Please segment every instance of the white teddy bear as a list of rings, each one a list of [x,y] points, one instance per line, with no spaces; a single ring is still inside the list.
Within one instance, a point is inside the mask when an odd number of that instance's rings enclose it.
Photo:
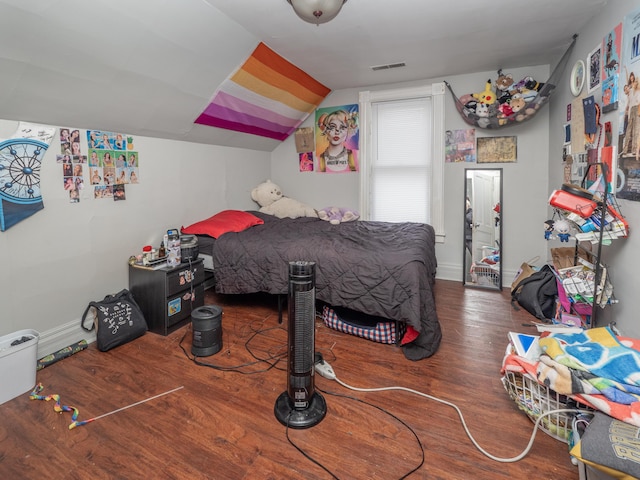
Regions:
[[[260,205],[260,212],[273,215],[279,218],[318,217],[317,211],[311,207],[291,198],[283,196],[280,187],[269,180],[267,180],[253,189],[251,193],[251,198]]]

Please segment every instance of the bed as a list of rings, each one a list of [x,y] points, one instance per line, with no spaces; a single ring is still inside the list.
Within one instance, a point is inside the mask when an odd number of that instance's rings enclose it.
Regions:
[[[252,211],[248,212],[263,222],[240,231],[224,233],[216,239],[205,235],[198,235],[200,253],[212,257],[216,292],[223,294],[244,294],[261,292],[280,295],[288,294],[288,265],[290,261],[302,260],[316,262],[316,299],[332,306],[348,308],[366,314],[404,322],[410,327],[401,342],[404,355],[412,361],[432,356],[437,350],[441,339],[441,331],[436,312],[434,288],[437,263],[435,255],[435,233],[432,226],[419,223],[396,223],[357,221],[335,225],[317,218],[280,219],[274,216]]]

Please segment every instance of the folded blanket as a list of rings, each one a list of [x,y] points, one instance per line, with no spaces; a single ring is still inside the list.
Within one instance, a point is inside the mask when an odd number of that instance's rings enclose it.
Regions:
[[[596,376],[589,372],[571,368],[557,362],[546,355],[541,355],[537,367],[537,381],[547,386],[558,393],[566,395],[579,394],[600,394],[610,401],[625,404],[630,404],[639,400],[640,389],[636,387],[622,384],[609,379]]]
[[[629,392],[608,390],[600,385],[603,390],[599,390],[590,380],[596,377],[586,370],[577,368],[573,369],[557,361],[547,354],[543,362],[533,362],[508,352],[504,357],[501,372],[504,376],[507,371],[523,374],[527,374],[558,393],[566,395],[581,403],[601,411],[618,420],[640,427],[640,402],[636,401],[628,403],[611,400],[618,395],[624,395]],[[640,340],[614,336],[611,330],[607,328],[607,332],[596,332],[596,328],[584,332],[594,334],[586,336],[592,339],[601,336],[608,340],[608,344],[621,354],[626,348],[634,351],[622,356],[624,365],[619,368],[610,366],[610,370],[626,370],[627,375],[635,382],[640,371],[638,368],[633,376],[628,362],[637,356],[640,351]],[[557,354],[557,341],[548,341],[549,336],[540,338],[541,346],[547,343],[547,352]],[[588,359],[586,355],[594,353],[587,348],[575,358]],[[553,337],[573,336],[566,334],[553,334]],[[579,367],[581,363],[575,359],[569,360]],[[625,383],[624,385],[638,386],[634,383]],[[575,343],[574,349],[579,349]],[[597,364],[595,369],[600,368]],[[614,347],[625,347],[620,349]]]
[[[546,359],[541,358],[538,373],[544,375],[548,382],[563,390],[570,384],[573,390],[567,393],[601,393],[612,401],[627,404],[640,400],[640,352],[622,344],[608,327],[601,327],[570,334],[552,333],[540,339],[539,343]],[[560,365],[569,368],[563,370]],[[557,389],[549,384],[550,388]]]
[[[547,336],[542,336],[539,343],[543,352],[557,362],[571,368],[588,372],[597,377],[609,379],[614,382],[632,387],[640,387],[640,352],[620,342],[609,327],[600,327],[569,334],[552,333]]]

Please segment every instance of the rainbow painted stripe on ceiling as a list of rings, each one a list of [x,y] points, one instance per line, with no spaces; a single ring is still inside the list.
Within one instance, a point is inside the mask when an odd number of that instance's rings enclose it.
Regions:
[[[331,91],[323,85],[267,47],[264,43],[260,43],[251,55],[239,69],[224,81],[203,113],[196,119],[195,123],[262,136],[283,141],[294,132],[300,125],[318,106]]]

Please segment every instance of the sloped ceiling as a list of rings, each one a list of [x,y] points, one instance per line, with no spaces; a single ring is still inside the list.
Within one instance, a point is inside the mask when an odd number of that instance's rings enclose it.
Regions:
[[[515,7],[512,0],[459,0],[446,5],[439,1],[397,0],[349,0],[336,19],[319,27],[299,20],[285,0],[0,0],[0,118],[76,127],[269,151],[281,143],[272,139],[194,124],[195,120],[212,98],[217,88],[248,56],[261,41],[332,90],[447,76],[465,73],[555,62],[565,50],[574,32],[578,31],[607,4],[606,0],[540,0],[532,5]],[[369,67],[405,61],[407,67],[374,72]],[[514,15],[514,7],[523,14]]]

